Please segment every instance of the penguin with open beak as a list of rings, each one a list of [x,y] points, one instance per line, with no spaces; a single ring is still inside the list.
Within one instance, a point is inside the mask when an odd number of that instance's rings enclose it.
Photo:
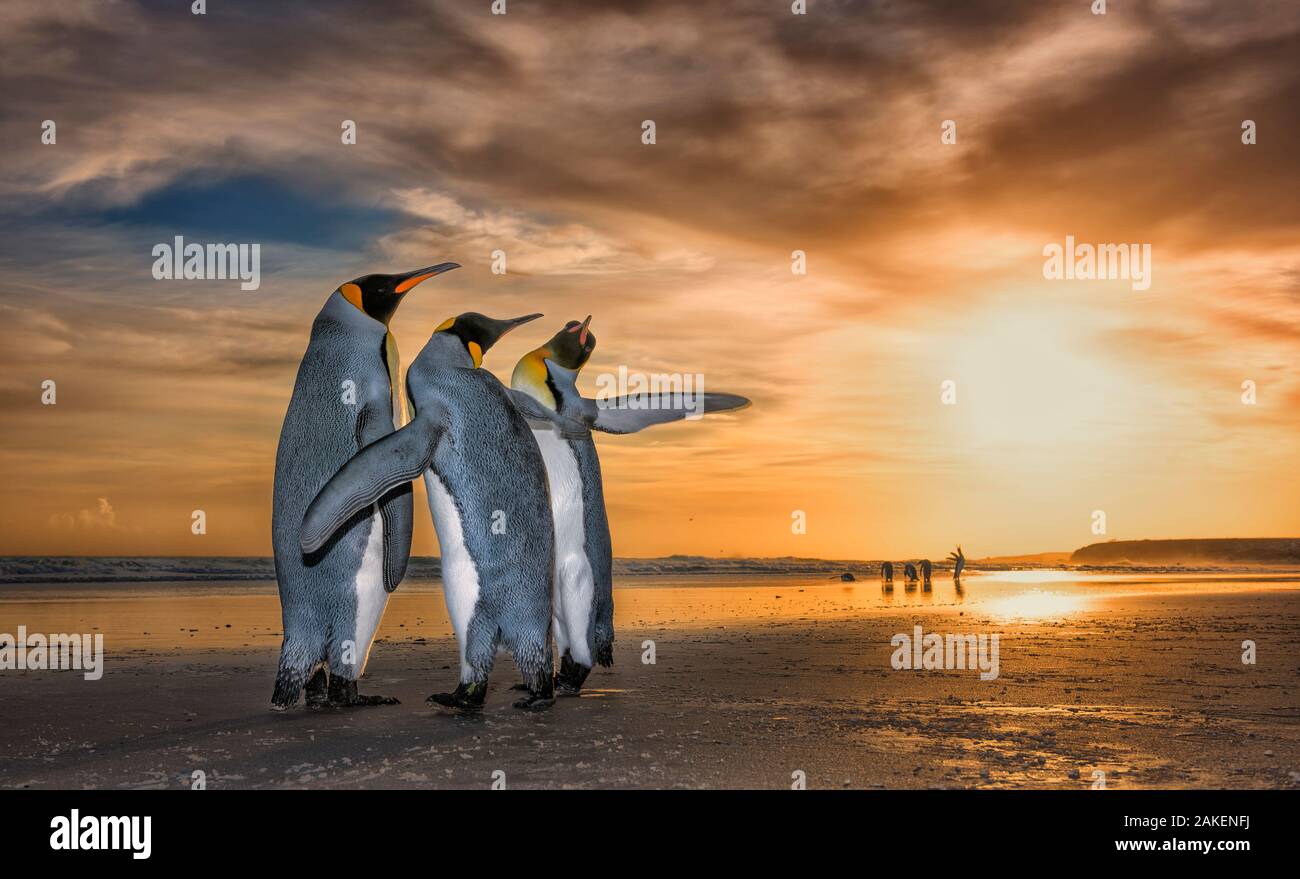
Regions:
[[[562,662],[555,686],[560,695],[578,695],[594,664],[609,666],[613,661],[612,547],[599,460],[591,434],[568,432],[545,420],[533,419],[533,432],[545,462],[556,541],[553,628]],[[596,344],[589,314],[583,321],[570,320],[548,342],[525,355],[516,365],[511,381],[512,389],[543,406],[545,412],[602,432],[631,433],[652,425],[684,419],[688,413],[670,394],[637,396],[638,409],[629,407],[625,398],[598,402],[581,396],[576,386],[579,371],[588,363]],[[703,394],[699,403],[705,413],[744,408],[750,401],[735,394]]]

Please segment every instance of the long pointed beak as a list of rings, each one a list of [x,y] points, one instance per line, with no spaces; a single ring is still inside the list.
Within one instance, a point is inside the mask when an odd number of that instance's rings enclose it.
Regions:
[[[504,335],[515,328],[544,316],[541,312],[515,318],[502,320],[491,318],[491,329],[494,335],[484,340],[483,349],[485,351],[497,342]]]
[[[461,267],[452,261],[393,276],[397,281],[395,288],[396,294],[403,294],[429,278],[447,271]]]
[[[515,328],[544,316],[541,312],[502,321],[498,321],[505,326],[501,331],[503,334]]]
[[[587,340],[588,328],[593,315],[589,314],[585,319],[581,325],[579,336],[579,341],[581,345],[585,345]]]

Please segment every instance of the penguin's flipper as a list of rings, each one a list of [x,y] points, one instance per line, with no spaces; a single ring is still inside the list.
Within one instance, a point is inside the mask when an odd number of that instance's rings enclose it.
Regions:
[[[412,483],[407,482],[386,493],[380,502],[380,513],[382,518],[384,563],[383,572],[385,591],[394,592],[404,577],[411,553],[414,516]]]
[[[593,428],[604,432],[620,434],[633,433],[654,425],[681,420],[689,415],[740,409],[749,406],[752,401],[742,396],[725,393],[706,393],[690,400],[692,406],[687,408],[688,396],[677,393],[644,393],[596,401],[597,414]]]
[[[517,411],[524,416],[535,429],[553,429],[565,439],[585,439],[590,437],[590,430],[586,426],[559,414],[545,406],[528,394],[518,390],[507,388],[508,394]]]
[[[305,514],[300,537],[301,549],[304,555],[310,555],[320,549],[346,521],[359,511],[375,503],[389,491],[418,477],[428,467],[441,431],[430,417],[418,417],[415,421],[367,446],[344,465],[318,493]]]
[[[414,517],[413,490],[409,481],[389,491],[379,501],[383,540],[383,584],[387,592],[393,592],[404,577],[411,551]],[[361,409],[356,426],[356,442],[358,451],[392,433],[392,401],[385,399],[381,402],[369,403]]]

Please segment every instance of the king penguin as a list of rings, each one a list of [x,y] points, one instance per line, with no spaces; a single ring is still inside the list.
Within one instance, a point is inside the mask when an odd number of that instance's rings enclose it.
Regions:
[[[555,530],[555,590],[552,603],[553,627],[561,664],[555,688],[562,695],[578,695],[594,664],[613,665],[612,545],[606,512],[601,471],[596,446],[589,432],[582,434],[554,423],[533,420],[534,434],[546,465]],[[684,418],[689,412],[669,395],[638,394],[637,407],[627,406],[629,397],[599,402],[581,397],[576,387],[577,374],[589,360],[596,344],[588,316],[583,322],[570,321],[545,344],[522,357],[512,374],[512,389],[527,395],[569,423],[612,433],[633,433],[648,426]],[[738,395],[709,393],[699,401],[706,413],[745,407],[751,401]]]
[[[460,653],[460,681],[454,692],[430,695],[429,702],[466,711],[482,708],[498,646],[510,649],[530,695],[515,702],[517,708],[541,711],[554,703],[553,657],[550,624],[554,538],[544,463],[525,416],[516,408],[512,392],[481,366],[483,354],[506,332],[541,315],[499,320],[468,312],[441,323],[407,372],[407,391],[414,416],[409,424],[361,451],[332,478],[308,508],[301,530],[302,552],[314,552],[349,518],[392,490],[423,475],[439,543],[444,594]]]
[[[396,700],[357,695],[357,680],[364,670],[373,637],[390,593],[404,576],[410,548],[413,517],[412,495],[409,485],[377,497],[340,523],[338,537],[306,554],[300,551],[300,526],[311,499],[358,450],[399,428],[401,415],[398,350],[387,325],[407,292],[425,280],[459,266],[445,263],[397,275],[371,274],[344,284],[332,293],[315,319],[281,431],[276,457],[272,523],[274,558],[282,608],[283,642],[271,708],[281,711],[296,704],[305,683],[308,705],[367,705],[392,703]]]

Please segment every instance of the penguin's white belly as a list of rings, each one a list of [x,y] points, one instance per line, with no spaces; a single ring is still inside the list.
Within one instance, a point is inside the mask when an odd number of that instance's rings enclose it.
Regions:
[[[588,638],[590,614],[594,593],[594,577],[586,553],[582,482],[576,457],[568,443],[549,429],[533,432],[546,465],[555,533],[554,582],[553,591],[553,619],[557,645],[561,654],[567,649],[576,662],[589,667],[593,665]]]
[[[386,607],[388,594],[384,587],[383,568],[384,555],[383,546],[383,520],[377,504],[373,508],[370,532],[358,572],[355,579],[356,605],[356,615],[354,639],[358,679],[364,672],[373,639]]]
[[[476,566],[465,544],[463,528],[459,512],[452,498],[439,477],[427,469],[424,476],[429,504],[440,546],[441,575],[448,614],[457,637],[462,669],[462,681],[469,672],[465,661],[466,636],[479,596],[479,578]]]

